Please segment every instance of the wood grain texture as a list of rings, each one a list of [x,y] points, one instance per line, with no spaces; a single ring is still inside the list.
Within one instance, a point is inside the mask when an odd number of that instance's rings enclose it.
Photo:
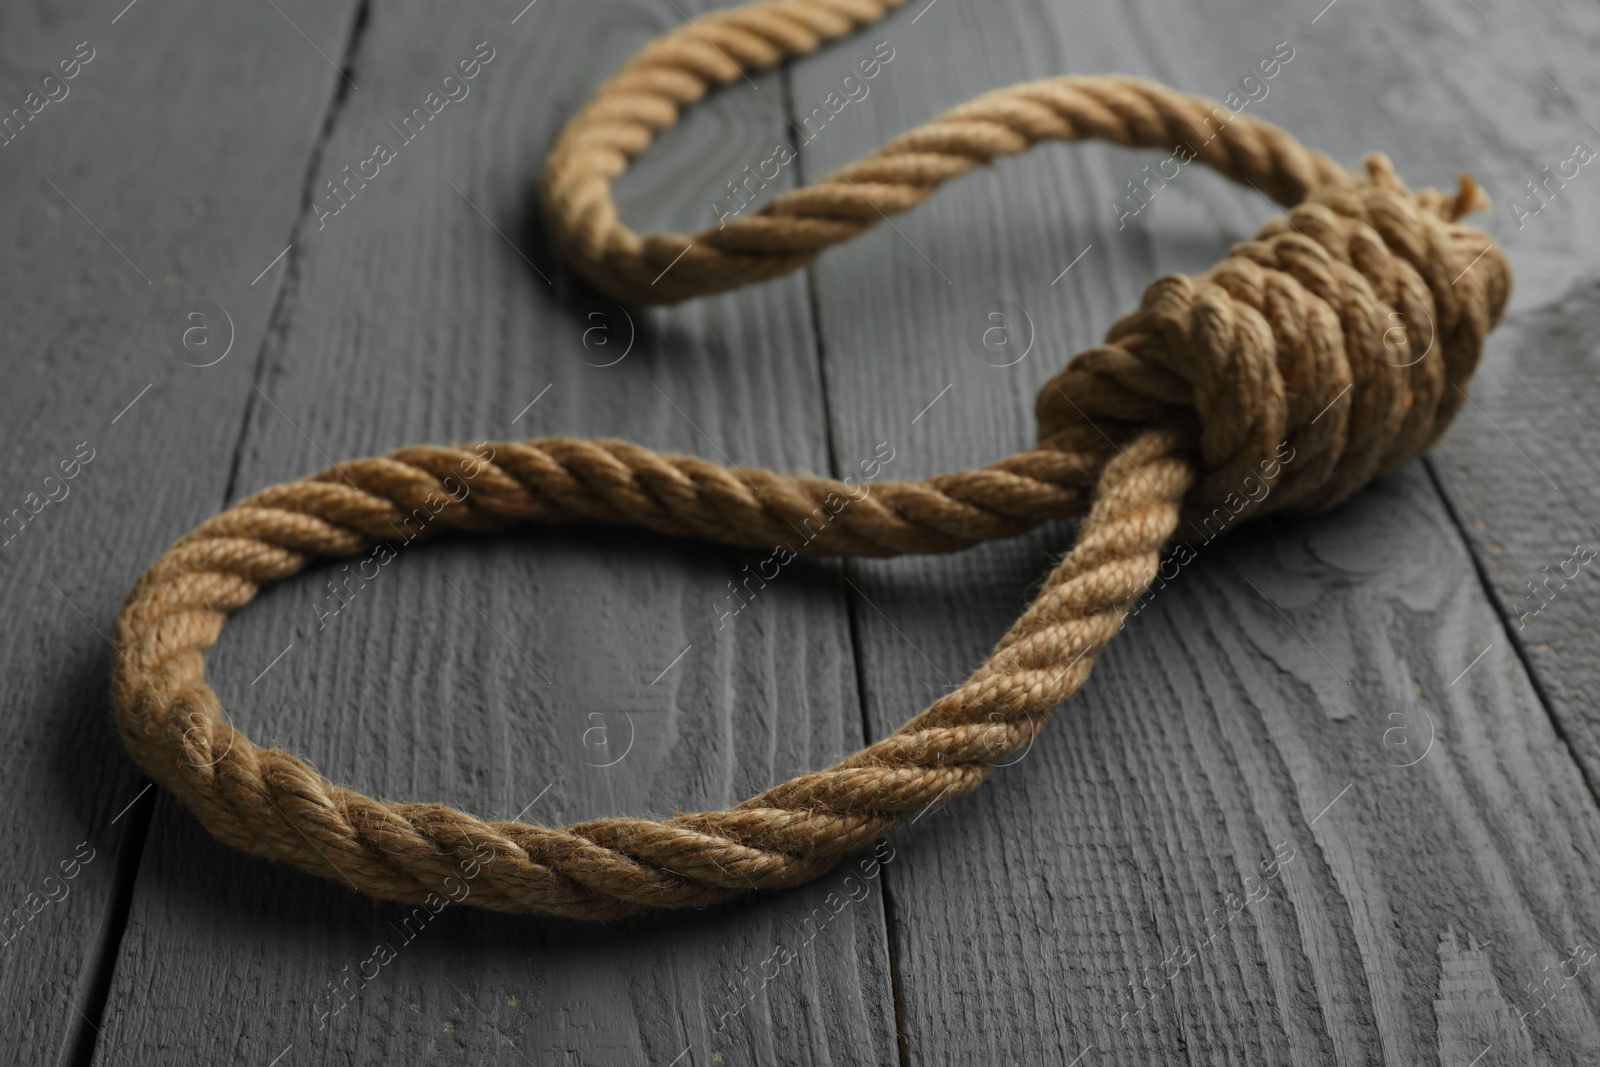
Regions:
[[[1592,653],[1597,587],[1583,549],[1600,550],[1600,519],[1592,458],[1599,442],[1592,412],[1597,393],[1594,357],[1600,342],[1594,299],[1600,272],[1600,177],[1590,165],[1577,168],[1577,177],[1565,182],[1558,174],[1578,143],[1600,150],[1600,131],[1592,105],[1597,86],[1584,49],[1600,38],[1600,17],[1584,9],[1557,23],[1533,14],[1514,37],[1522,54],[1498,37],[1497,62],[1509,61],[1511,77],[1498,89],[1460,79],[1476,110],[1507,117],[1485,129],[1474,166],[1501,203],[1490,230],[1505,245],[1518,271],[1518,292],[1509,321],[1494,339],[1462,423],[1431,462],[1461,520],[1517,650],[1535,669],[1546,702],[1594,791],[1600,780],[1600,721],[1593,712],[1600,679]],[[1510,121],[1532,109],[1546,112],[1537,123]],[[1539,183],[1537,198],[1527,183]]]
[[[803,279],[667,312],[632,312],[638,339],[618,363],[627,327],[614,321],[608,346],[583,346],[589,294],[551,261],[529,212],[531,179],[565,118],[607,70],[678,19],[668,7],[544,1],[524,14],[444,11],[422,3],[374,5],[351,62],[357,84],[330,125],[315,185],[355,163],[482,41],[495,51],[463,99],[449,104],[320,230],[309,220],[289,264],[290,294],[260,363],[259,393],[243,437],[236,495],[351,457],[407,444],[555,433],[626,436],[659,447],[781,468],[826,468],[825,411]],[[608,529],[573,528],[401,548],[376,579],[329,599],[344,569],[326,567],[270,591],[230,624],[210,664],[224,707],[251,734],[290,746],[331,776],[378,795],[440,800],[475,812],[550,822],[723,806],[859,746],[863,729],[839,570],[798,563],[734,618],[719,618],[743,567],[762,557]],[[208,1064],[235,1058],[263,1063],[514,1062],[552,1063],[883,1062],[896,1054],[884,917],[874,878],[844,885],[845,870],[800,891],[709,912],[606,928],[455,910],[410,927],[412,913],[226,850],[163,799],[140,873],[97,1063]],[[626,209],[643,225],[682,205],[668,191],[712,188],[783,135],[781,85],[770,76],[699,108],[621,191]],[[773,973],[780,945],[796,957]]]
[[[598,927],[459,911],[418,915],[226,850],[155,792],[111,822],[141,786],[109,726],[101,630],[144,563],[217,507],[267,484],[402,444],[558,433],[621,436],[726,462],[845,473],[886,444],[897,479],[987,463],[1031,442],[1033,391],[1167,271],[1201,271],[1269,215],[1262,197],[1189,169],[1121,227],[1114,203],[1154,157],[1098,146],[1050,146],[968,178],[794,277],[677,309],[617,312],[549,255],[530,188],[562,122],[630,51],[704,4],[554,0],[443,12],[417,4],[277,5],[6,13],[0,58],[18,103],[43,66],[88,36],[98,56],[0,157],[17,195],[0,215],[10,248],[7,508],[87,436],[96,459],[0,553],[9,688],[0,717],[13,905],[87,840],[96,858],[0,952],[0,996],[22,1022],[16,1062],[727,1064],[1054,1062],[1064,1064],[1589,1064],[1600,1050],[1600,980],[1573,947],[1600,941],[1600,818],[1590,565],[1533,602],[1524,588],[1600,537],[1593,436],[1597,190],[1591,165],[1526,220],[1507,201],[1590,133],[1600,14],[1584,9],[1341,0],[1294,10],[1237,0],[1200,11],[1168,1],[916,0],[876,28],[698,104],[618,184],[623,214],[636,228],[696,229],[778,142],[805,143],[766,195],[817,176],[984,89],[1051,74],[1126,70],[1219,98],[1285,40],[1295,54],[1249,108],[1348,163],[1382,149],[1411,185],[1447,185],[1465,168],[1488,186],[1519,290],[1460,421],[1437,451],[1318,520],[1277,519],[1208,544],[1150,599],[1035,745],[971,799],[930,810],[880,848],[804,889],[651,922]],[[232,622],[210,660],[213,682],[235,722],[368,792],[550,822],[725,805],[889,731],[975,667],[1073,534],[1068,523],[948,558],[790,566],[735,616],[730,585],[763,556],[589,526],[407,547],[369,583],[325,566],[270,591]],[[199,296],[226,306],[238,333],[230,358],[203,370],[174,360],[163,337],[172,307]],[[495,51],[462,98],[396,129],[481,42]],[[859,100],[842,80],[882,42],[895,51]],[[382,140],[393,147],[377,177],[332,191]]]
[[[1080,1063],[1466,1063],[1495,1048],[1511,1062],[1583,1063],[1599,1045],[1590,974],[1549,1000],[1530,991],[1594,934],[1595,801],[1480,584],[1453,518],[1422,467],[1410,467],[1329,517],[1241,531],[1204,549],[1113,644],[1094,680],[1020,761],[973,798],[918,825],[887,878],[905,1042],[912,1064],[1010,1060]],[[1148,159],[1100,147],[1040,151],[954,186],[912,215],[820,260],[814,270],[836,445],[843,457],[884,436],[904,441],[905,476],[987,461],[1026,443],[1032,392],[1066,354],[1090,344],[1158,273],[1201,270],[1260,224],[1269,206],[1202,173],[1183,174],[1121,231],[1112,205]],[[1343,3],[1326,16],[1237,3],[1202,15],[1167,4],[1010,4],[974,9],[950,3],[899,14],[867,36],[892,41],[900,55],[847,126],[843,114],[804,163],[814,177],[984,88],[1059,72],[1132,71],[1219,98],[1281,40],[1296,49],[1256,111],[1353,164],[1361,151],[1388,150],[1412,184],[1448,184],[1457,168],[1476,169],[1504,124],[1556,126],[1471,73],[1492,62],[1521,91],[1536,74],[1500,63],[1504,37],[1438,9],[1409,7],[1391,17]],[[1071,531],[1057,530],[945,559],[850,565],[871,729],[886,732],[980,661]],[[996,301],[1030,317],[1036,348],[1012,368],[967,343],[970,319]],[[822,95],[840,62],[825,54],[797,67],[795,100]],[[1452,97],[1428,82],[1441,65],[1473,91]],[[1271,883],[1260,879],[1280,844],[1295,855]]]
[[[0,1000],[7,1020],[6,1063],[87,1063],[153,795],[122,749],[107,708],[107,634],[131,582],[174,533],[213,512],[225,493],[249,386],[249,356],[261,343],[277,280],[250,283],[286,242],[299,206],[300,182],[277,175],[303,173],[338,78],[270,7],[220,19],[209,4],[144,4],[120,17],[100,4],[12,5],[0,15],[0,107],[12,123],[0,148],[0,243],[7,249],[0,305],[5,367],[0,549],[0,664],[8,683],[0,694],[1,854]],[[233,357],[201,370],[170,352],[165,331],[172,310],[199,296],[223,305],[233,317]],[[323,46],[337,52],[353,8],[339,2],[316,8],[329,29]],[[284,2],[286,13],[308,20],[310,6]]]

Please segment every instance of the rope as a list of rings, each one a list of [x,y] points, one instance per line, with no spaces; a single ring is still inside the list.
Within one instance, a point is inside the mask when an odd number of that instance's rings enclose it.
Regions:
[[[1250,183],[1285,205],[1297,203],[1314,187],[1349,181],[1347,172],[1324,154],[1308,151],[1287,133],[1267,123],[1145,80],[1113,76],[1061,77],[1012,86],[981,95],[813,185],[778,196],[759,210],[694,235],[660,234],[642,238],[619,221],[610,183],[661,129],[676,123],[679,106],[698,100],[711,88],[800,55],[882,17],[905,0],[768,0],[701,16],[652,41],[603,83],[562,134],[547,160],[543,188],[546,213],[563,254],[586,279],[615,298],[653,304],[674,302],[778,276],[805,265],[820,251],[867,231],[882,218],[916,207],[945,182],[1001,157],[1020,153],[1042,141],[1103,140],[1125,146],[1171,151],[1179,142],[1198,146],[1195,158],[1237,181]]]
[[[1359,177],[1271,126],[1200,99],[1120,77],[1053,79],[989,93],[890,143],[861,162],[705,234],[638,237],[617,221],[609,181],[705,89],[813,49],[883,15],[900,0],[771,0],[701,17],[649,44],[608,80],[566,129],[549,160],[543,191],[553,230],[575,268],[617,298],[672,301],[778,275],[931,194],[943,181],[1043,140],[1098,139],[1165,150],[1214,130],[1196,158],[1277,198],[1288,210],[1202,276],[1159,278],[1099,346],[1078,355],[1040,391],[1038,446],[988,467],[906,483],[865,484],[720,466],[619,441],[552,438],[455,448],[418,445],[256,492],[183,537],[139,579],[117,623],[113,683],[119,730],[134,759],[224,842],[387,899],[431,904],[471,870],[474,905],[603,920],[803,883],[938,799],[972,793],[1004,759],[1028,745],[1055,708],[1080,686],[1180,529],[1283,509],[1311,512],[1331,507],[1377,475],[1425,452],[1451,421],[1512,285],[1505,255],[1485,234],[1457,220],[1484,200],[1465,175],[1456,194],[1407,190],[1381,155]],[[1045,521],[1083,514],[1077,541],[986,661],[963,683],[893,733],[826,769],[802,775],[728,809],[662,819],[604,818],[558,828],[478,818],[437,804],[381,801],[328,781],[291,753],[258,747],[226,720],[202,664],[225,619],[261,589],[318,561],[376,551],[395,539],[534,522],[604,521],[744,546],[780,545],[821,510],[830,517],[799,551],[818,556],[950,551],[1021,532]]]

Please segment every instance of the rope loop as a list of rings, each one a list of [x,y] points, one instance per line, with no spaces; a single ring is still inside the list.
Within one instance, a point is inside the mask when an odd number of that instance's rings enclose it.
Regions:
[[[1038,446],[985,467],[911,482],[856,482],[725,467],[616,440],[550,438],[459,447],[412,446],[256,492],[179,539],[137,582],[116,624],[113,694],[120,733],[134,759],[223,842],[386,899],[443,907],[468,877],[473,905],[600,920],[707,903],[807,881],[939,799],[967,794],[1029,744],[1057,706],[1086,682],[1096,657],[1156,575],[1161,553],[1185,520],[1197,528],[1279,508],[1328,509],[1380,473],[1424,453],[1458,411],[1487,333],[1503,315],[1512,282],[1503,252],[1459,218],[1486,203],[1469,177],[1454,195],[1405,188],[1384,156],[1370,156],[1360,178],[1271,125],[1146,81],[1114,76],[1048,79],[982,95],[817,183],[701,234],[638,236],[619,223],[609,184],[684,105],[750,71],[805,53],[879,18],[904,0],[766,0],[699,18],[649,44],[600,87],[551,151],[542,190],[553,233],[577,272],[617,298],[667,303],[777,276],[926,198],[945,181],[1042,141],[1094,139],[1165,150],[1200,139],[1195,157],[1287,209],[1205,274],[1159,278],[1098,346],[1078,355],[1040,391]],[[952,551],[1082,514],[1076,542],[983,665],[896,731],[825,769],[801,775],[727,809],[662,819],[602,818],[561,828],[481,819],[441,805],[378,800],[329,781],[291,753],[257,746],[229,722],[204,675],[203,655],[228,617],[266,586],[322,560],[393,551],[392,542],[534,522],[604,521],[744,546],[785,545],[820,512],[830,517],[799,553],[874,556]]]

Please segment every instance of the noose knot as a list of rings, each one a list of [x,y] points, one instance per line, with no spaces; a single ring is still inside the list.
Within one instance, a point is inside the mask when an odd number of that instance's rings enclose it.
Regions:
[[[1382,154],[1366,158],[1367,177],[1323,184],[1198,277],[1171,274],[1150,284],[1138,309],[1116,320],[1103,344],[1078,355],[1043,387],[1036,402],[1041,444],[1080,438],[1085,423],[1111,434],[1153,424],[1190,426],[1203,475],[1185,502],[1194,513],[1226,508],[1230,517],[1285,508],[1315,512],[1334,506],[1374,477],[1426,452],[1458,411],[1487,334],[1504,313],[1511,287],[1510,268],[1501,249],[1483,232],[1458,218],[1482,205],[1479,189],[1464,175],[1458,194],[1407,190]]]
[[[184,536],[140,578],[117,623],[113,681],[120,733],[140,766],[187,805],[220,840],[384,898],[442,908],[468,882],[473,905],[599,919],[711,904],[749,890],[795,886],[942,801],[969,793],[1028,746],[1052,712],[1085,683],[1097,655],[1153,580],[1186,507],[1227,523],[1264,508],[1325,509],[1375,475],[1425,451],[1459,408],[1487,332],[1502,315],[1511,286],[1505,257],[1483,233],[1456,221],[1481,200],[1469,178],[1455,195],[1405,189],[1382,156],[1369,159],[1364,180],[1269,124],[1139,78],[1052,78],[986,93],[818,182],[699,234],[637,235],[618,220],[610,182],[685,105],[717,86],[853,31],[904,0],[760,0],[673,29],[625,64],[570,123],[546,165],[545,206],[574,268],[614,297],[666,304],[777,276],[927,198],[944,182],[1041,141],[1102,140],[1159,149],[1220,121],[1195,158],[1289,208],[1204,275],[1159,279],[1100,346],[1076,358],[1041,392],[1041,445],[983,468],[894,483],[863,465],[847,480],[723,466],[622,441],[544,438],[456,447],[416,445],[258,491]],[[824,769],[800,774],[734,806],[655,819],[620,816],[558,826],[480,818],[436,804],[378,800],[332,782],[288,752],[258,747],[227,721],[202,665],[226,618],[263,588],[322,560],[379,555],[394,538],[579,520],[620,523],[751,547],[783,546],[756,569],[762,585],[794,554],[875,555],[954,550],[1082,514],[1076,542],[984,662],[901,727]]]

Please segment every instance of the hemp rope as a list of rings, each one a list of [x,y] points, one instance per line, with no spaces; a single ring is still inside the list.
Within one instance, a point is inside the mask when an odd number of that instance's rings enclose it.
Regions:
[[[664,819],[602,818],[559,828],[480,819],[438,804],[381,801],[333,783],[287,752],[257,747],[224,718],[201,661],[229,613],[315,561],[371,551],[418,510],[444,501],[423,534],[578,520],[624,523],[741,546],[771,546],[848,485],[832,479],[728,468],[619,441],[552,438],[495,444],[490,458],[465,448],[414,446],[256,492],[184,536],[139,579],[117,623],[113,683],[119,730],[134,759],[224,842],[390,900],[424,903],[470,864],[476,869],[469,902],[489,909],[602,919],[704,904],[807,881],[940,798],[970,794],[1082,684],[1185,518],[1328,509],[1376,476],[1426,452],[1458,410],[1487,333],[1503,314],[1512,281],[1502,250],[1459,216],[1487,204],[1467,176],[1456,195],[1406,189],[1383,156],[1369,156],[1361,178],[1270,125],[1152,83],[1119,77],[1062,77],[990,92],[893,141],[859,163],[704,234],[639,237],[618,222],[609,183],[687,103],[749,71],[810,51],[883,15],[901,0],[770,0],[703,16],[650,43],[605,82],[564,132],[547,162],[543,196],[558,243],[581,274],[618,299],[673,301],[776,276],[925,198],[945,180],[1042,140],[1094,139],[1164,150],[1214,132],[1196,158],[1275,197],[1289,209],[1201,276],[1159,278],[1099,346],[1078,355],[1040,391],[1038,446],[988,467],[906,483],[879,483],[842,510],[803,551],[816,556],[950,551],[1082,513],[1078,540],[987,660],[963,683],[893,733],[826,769],[799,776],[731,808]],[[1273,489],[1257,503],[1238,496],[1251,475]],[[1295,449],[1292,465],[1271,463],[1283,442]]]

